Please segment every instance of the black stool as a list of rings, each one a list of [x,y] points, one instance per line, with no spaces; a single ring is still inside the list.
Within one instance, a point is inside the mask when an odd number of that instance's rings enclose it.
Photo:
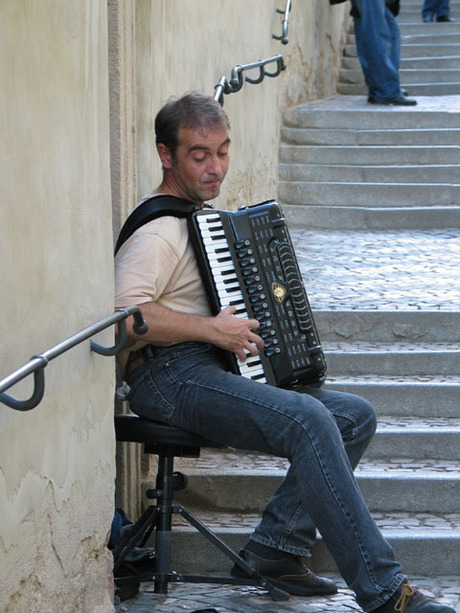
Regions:
[[[201,447],[218,448],[222,446],[185,430],[131,415],[116,414],[115,419],[116,441],[143,443],[144,453],[158,455],[158,470],[156,478],[156,489],[146,491],[147,498],[156,500],[156,504],[150,505],[126,535],[121,538],[113,551],[115,583],[125,584],[129,582],[154,581],[154,593],[167,594],[169,583],[185,582],[196,583],[210,583],[259,586],[267,590],[274,601],[288,600],[289,594],[273,586],[195,517],[183,507],[173,505],[174,490],[186,488],[187,481],[186,476],[178,472],[174,472],[174,457],[199,458]],[[248,575],[247,579],[219,576],[186,575],[171,571],[172,514],[179,514],[183,517],[232,561],[244,570]],[[141,575],[117,576],[128,554],[136,547],[143,547],[154,530],[156,555],[154,563],[154,571]]]

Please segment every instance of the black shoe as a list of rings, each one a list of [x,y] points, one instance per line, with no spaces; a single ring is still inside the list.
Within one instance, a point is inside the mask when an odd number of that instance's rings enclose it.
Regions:
[[[124,579],[118,581],[115,586],[115,594],[121,602],[135,597],[139,592],[140,586],[140,582],[130,579]]]
[[[434,17],[432,13],[429,13],[422,16],[422,21],[426,23],[432,22],[434,21]]]
[[[382,105],[409,106],[413,106],[417,105],[417,101],[411,98],[406,97],[403,95],[399,97],[391,99],[381,99],[374,97],[369,97],[368,102],[373,104]]]
[[[454,22],[455,20],[446,15],[438,17],[437,17],[436,21],[439,22]]]
[[[409,583],[404,582],[387,603],[372,612],[375,613],[455,613],[453,608],[437,603],[423,594],[411,587]]]
[[[369,94],[368,99],[367,98],[368,103],[374,104],[376,103],[376,99],[375,95],[371,94]],[[406,97],[409,96],[409,92],[407,90],[403,89],[401,91],[402,96]]]
[[[329,595],[337,593],[338,589],[334,582],[326,578],[316,576],[312,571],[303,565],[298,557],[288,554],[281,559],[275,560],[263,558],[243,549],[239,554],[250,567],[258,572],[273,585],[292,595],[302,596]],[[249,576],[236,564],[231,570],[231,576],[239,578],[246,578]]]

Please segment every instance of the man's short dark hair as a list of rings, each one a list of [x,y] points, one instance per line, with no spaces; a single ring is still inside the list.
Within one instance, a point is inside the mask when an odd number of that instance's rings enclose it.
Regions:
[[[155,126],[156,144],[161,143],[165,145],[174,157],[178,142],[178,135],[181,127],[187,127],[195,129],[230,129],[229,121],[226,113],[220,104],[213,97],[196,92],[194,92],[177,99],[173,99],[166,103],[158,113],[155,119]]]

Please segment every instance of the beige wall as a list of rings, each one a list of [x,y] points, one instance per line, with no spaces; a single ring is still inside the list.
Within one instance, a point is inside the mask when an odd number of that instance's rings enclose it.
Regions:
[[[0,252],[0,379],[37,353],[42,352],[113,311],[109,154],[106,2],[97,0],[0,0],[0,169]],[[50,363],[45,370],[46,389],[44,401],[30,412],[20,413],[0,404],[0,611],[20,613],[84,611],[90,613],[112,611],[111,556],[105,546],[113,511],[114,465],[113,404],[113,359],[90,353],[88,341]],[[30,380],[9,390],[14,397],[26,398],[31,389]],[[112,333],[102,333],[99,340],[110,345]]]
[[[232,165],[218,205],[226,209],[276,196],[278,148],[281,112],[284,107],[332,94],[346,11],[343,7],[330,7],[326,0],[294,0],[287,47],[271,37],[281,32],[281,16],[274,10],[285,6],[282,0],[0,0],[0,196],[0,339],[0,377],[112,311],[112,222],[115,233],[137,199],[160,181],[160,171],[153,143],[153,119],[160,106],[171,96],[197,89],[211,94],[222,75],[230,79],[232,67],[283,53],[287,68],[281,76],[256,85],[245,84],[241,92],[225,96],[224,104],[232,125]],[[47,365],[45,398],[37,409],[21,414],[0,403],[0,612],[15,613],[53,611],[100,613],[113,610],[111,598],[111,556],[105,547],[113,511],[114,454],[113,421],[114,360],[91,354],[86,342]],[[135,449],[122,460],[125,502],[138,491],[139,455]],[[31,391],[30,380],[8,391],[16,397],[26,397]],[[100,342],[111,344],[111,330],[101,335]]]
[[[137,183],[139,196],[149,191],[160,180],[160,171],[153,143],[153,123],[156,112],[171,95],[178,96],[195,89],[214,95],[216,85],[223,75],[230,79],[232,67],[283,54],[287,68],[280,77],[266,79],[259,85],[245,84],[239,92],[224,96],[224,107],[229,114],[232,130],[231,166],[223,191],[216,204],[222,208],[228,208],[276,197],[278,151],[281,109],[287,106],[333,94],[335,90],[335,73],[346,10],[341,6],[331,8],[326,0],[294,0],[290,16],[289,43],[285,45],[272,38],[272,33],[280,35],[282,15],[276,13],[276,8],[285,9],[285,0],[233,0],[229,1],[185,0],[136,0],[137,73]],[[251,77],[259,76],[256,71],[244,73]]]
[[[232,68],[282,54],[287,68],[277,78],[268,78],[256,85],[246,83],[239,92],[224,96],[224,106],[230,118],[232,143],[230,169],[221,194],[214,204],[221,208],[235,209],[239,206],[277,197],[278,149],[283,108],[335,94],[339,61],[349,17],[347,4],[331,7],[326,0],[294,0],[290,15],[287,46],[272,38],[272,34],[281,35],[283,18],[275,9],[285,9],[285,0],[108,0],[114,14],[110,38],[113,57],[122,56],[118,62],[112,61],[112,79],[116,86],[111,88],[112,106],[123,109],[124,125],[113,124],[113,147],[127,155],[119,159],[112,157],[112,176],[120,180],[113,186],[114,204],[114,234],[141,196],[151,191],[161,180],[161,171],[154,145],[154,118],[161,106],[172,96],[179,96],[191,90],[199,90],[214,95],[216,85],[223,75],[230,80]],[[138,449],[124,445],[118,452],[118,484],[121,502],[133,517],[139,514],[138,479],[152,479],[148,461],[144,464],[146,477],[140,475]],[[244,73],[253,78],[258,76],[258,71]],[[273,72],[275,64],[266,68]]]

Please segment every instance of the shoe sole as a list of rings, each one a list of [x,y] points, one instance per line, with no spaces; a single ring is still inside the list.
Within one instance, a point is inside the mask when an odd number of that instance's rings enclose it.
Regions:
[[[389,102],[383,101],[369,100],[367,101],[371,104],[383,106],[397,106],[408,107],[412,107],[417,105],[417,103],[400,103],[392,101],[387,101]]]
[[[281,580],[265,575],[263,577],[273,586],[281,589],[291,595],[300,596],[324,596],[336,594],[338,591],[337,587],[325,588],[308,588],[293,584],[293,583]],[[231,574],[234,578],[248,579],[249,577],[245,572],[238,573],[232,569]]]

